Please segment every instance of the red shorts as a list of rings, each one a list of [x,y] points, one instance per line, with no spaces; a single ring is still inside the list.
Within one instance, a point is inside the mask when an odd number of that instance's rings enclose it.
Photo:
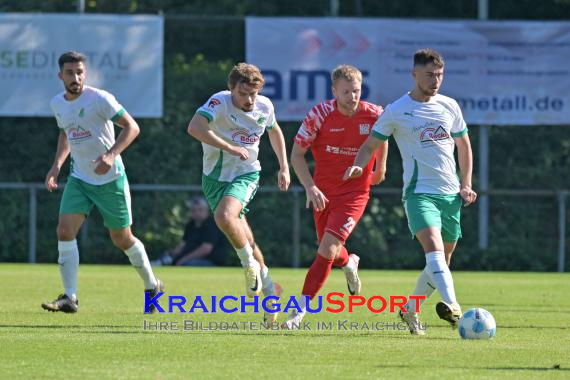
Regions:
[[[360,219],[366,207],[369,197],[369,192],[365,193],[353,193],[345,195],[341,197],[330,198],[325,210],[321,212],[313,212],[314,219],[317,232],[318,243],[320,243],[325,232],[328,232],[344,243]]]

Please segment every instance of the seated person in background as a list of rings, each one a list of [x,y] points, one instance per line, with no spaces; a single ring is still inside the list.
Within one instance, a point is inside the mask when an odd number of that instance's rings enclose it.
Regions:
[[[225,237],[216,225],[209,213],[209,206],[204,198],[199,196],[191,199],[187,204],[190,210],[190,219],[186,226],[182,240],[174,250],[166,251],[163,256],[152,264],[156,266],[165,265],[188,266],[212,266],[224,264],[227,245]]]

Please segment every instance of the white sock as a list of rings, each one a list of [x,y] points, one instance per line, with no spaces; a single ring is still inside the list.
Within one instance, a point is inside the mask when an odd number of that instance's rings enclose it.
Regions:
[[[308,298],[310,297],[301,294],[297,299],[299,306],[303,314],[304,312],[305,314],[308,304],[309,300]]]
[[[449,304],[456,303],[456,298],[452,276],[446,262],[444,253],[440,251],[426,253],[426,268],[429,276],[438,290],[444,302]]]
[[[274,285],[267,266],[261,269],[260,274],[260,275],[262,282],[262,290],[264,295],[266,296],[275,295],[275,290]]]
[[[242,248],[235,248],[236,251],[239,258],[241,262],[242,267],[247,267],[245,266],[251,265],[251,263],[255,261],[254,257],[253,256],[253,250],[249,243],[245,243],[247,244]]]
[[[145,289],[153,289],[156,285],[156,279],[154,275],[144,247],[143,243],[136,239],[135,240],[135,244],[125,251],[125,254],[128,256],[129,260],[143,281],[144,283]]]
[[[64,292],[69,298],[73,300],[77,299],[77,277],[79,262],[79,252],[76,239],[69,241],[58,241],[58,248],[59,254],[58,261],[60,274],[64,287]]]
[[[432,295],[436,288],[430,281],[432,281],[428,273],[427,265],[419,276],[417,280],[416,287],[410,295],[418,296],[425,295],[427,299]],[[409,300],[406,306],[406,310],[410,311],[411,310],[415,310],[415,300]],[[426,299],[419,299],[419,305],[421,306]]]

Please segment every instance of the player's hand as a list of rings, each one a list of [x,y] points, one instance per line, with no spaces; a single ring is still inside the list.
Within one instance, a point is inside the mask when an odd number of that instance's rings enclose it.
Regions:
[[[373,185],[377,185],[384,181],[385,179],[386,171],[386,167],[377,167],[372,173],[372,177],[371,184]]]
[[[114,153],[110,151],[108,151],[97,158],[94,162],[96,166],[95,171],[95,173],[99,175],[103,175],[105,174],[110,170],[113,165],[115,161],[115,157],[116,157]]]
[[[290,176],[289,169],[287,168],[285,169],[280,169],[278,173],[278,185],[280,190],[283,191],[287,191],[290,184]]]
[[[328,200],[324,194],[320,190],[317,186],[313,186],[306,190],[307,201],[306,199],[306,208],[308,208],[312,205],[313,209],[318,212],[323,211],[326,207],[328,203]]]
[[[343,177],[343,181],[344,179],[345,181],[352,178],[357,178],[361,176],[363,172],[363,170],[361,167],[357,166],[350,166],[346,171]]]
[[[249,157],[249,153],[247,149],[243,147],[235,146],[230,146],[229,150],[228,148],[228,153],[231,155],[236,156],[240,158],[240,160],[244,161],[248,159]]]
[[[466,207],[475,202],[477,197],[477,193],[472,190],[470,186],[463,186],[460,191],[460,194],[464,202],[462,206]]]
[[[51,192],[57,189],[58,187],[57,180],[60,170],[58,167],[54,166],[49,171],[46,176],[45,181],[45,186],[47,190]]]

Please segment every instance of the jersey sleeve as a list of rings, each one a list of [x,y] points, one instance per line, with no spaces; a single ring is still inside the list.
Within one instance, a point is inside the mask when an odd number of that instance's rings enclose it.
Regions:
[[[215,120],[222,115],[225,106],[223,97],[219,94],[215,94],[208,99],[206,103],[199,107],[196,113],[204,117],[208,120],[208,124]]]
[[[326,104],[322,103],[311,109],[303,121],[293,141],[300,146],[306,149],[310,147],[318,135],[319,131],[324,121],[327,114]]]
[[[58,111],[57,113],[53,100],[51,103],[50,101],[50,107],[54,115],[57,124],[59,129],[64,129],[64,128],[63,124],[58,115]]]
[[[276,120],[275,111],[273,106],[272,103],[270,103],[269,112],[267,120],[266,125],[267,130],[271,130],[276,124]]]
[[[122,116],[123,116],[126,111],[123,107],[116,99],[113,95],[105,91],[99,91],[98,103],[99,112],[105,120],[110,120],[114,122]]]
[[[466,123],[463,118],[461,110],[458,104],[454,101],[453,105],[454,115],[454,119],[451,130],[451,134],[453,138],[461,137],[468,131]]]
[[[393,122],[393,118],[391,115],[390,105],[385,110],[379,117],[373,127],[371,134],[372,136],[381,140],[386,141],[394,132],[395,127],[395,123]]]

